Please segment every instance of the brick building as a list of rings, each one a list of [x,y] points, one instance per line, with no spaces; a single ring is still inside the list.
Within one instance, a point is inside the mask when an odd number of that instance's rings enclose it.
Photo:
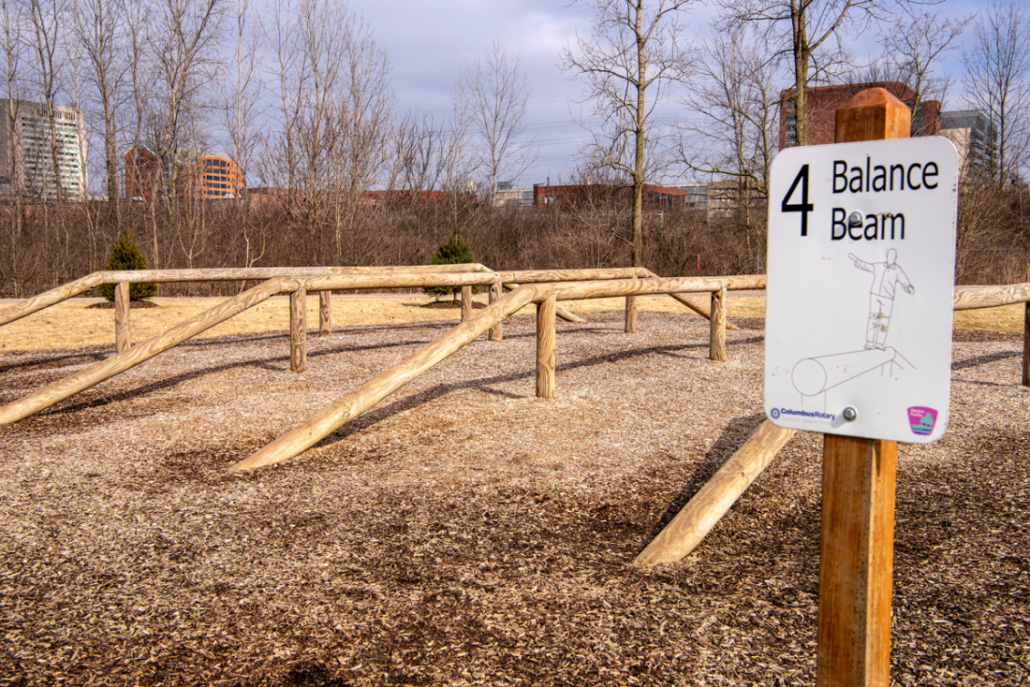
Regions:
[[[533,190],[533,207],[541,207],[549,205],[560,205],[573,207],[603,204],[614,200],[630,205],[632,201],[632,187],[628,186],[603,184],[561,185],[535,184]],[[684,206],[687,192],[683,189],[649,184],[644,184],[644,206],[650,209],[670,209]]]
[[[833,144],[835,125],[836,111],[844,106],[854,95],[868,88],[881,87],[897,97],[911,108],[917,99],[915,91],[901,82],[887,81],[815,87],[808,90],[809,145]],[[937,135],[940,131],[941,102],[934,100],[920,102],[913,113],[911,135]],[[794,101],[795,89],[791,88],[780,92],[781,102],[779,124],[779,143],[780,149],[796,145],[796,117]]]

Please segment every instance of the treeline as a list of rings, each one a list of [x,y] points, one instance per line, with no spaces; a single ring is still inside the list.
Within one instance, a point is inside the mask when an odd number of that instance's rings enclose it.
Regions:
[[[0,207],[0,297],[27,297],[103,268],[120,233],[128,227],[152,268],[184,268],[331,265],[428,265],[433,252],[456,231],[473,246],[477,261],[498,270],[615,267],[630,265],[630,209],[619,201],[580,206],[522,209],[491,206],[463,194],[453,194],[445,201],[409,200],[372,206],[362,203],[315,210],[278,201],[259,203],[243,200],[182,203],[174,210],[154,204],[122,204],[120,222],[113,219],[106,203],[28,205],[18,217],[14,206]],[[723,275],[765,272],[766,209],[757,203],[714,218],[692,209],[646,212],[644,226],[645,265],[662,276]],[[1012,188],[1002,192],[990,185],[964,189],[960,199],[957,281],[963,284],[992,284],[1030,281],[1030,192]],[[239,284],[163,285],[159,295],[196,295],[227,294],[239,289]]]

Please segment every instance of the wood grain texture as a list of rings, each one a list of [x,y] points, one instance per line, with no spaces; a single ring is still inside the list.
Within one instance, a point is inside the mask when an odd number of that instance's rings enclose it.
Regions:
[[[728,511],[795,433],[797,430],[780,428],[766,419],[754,433],[725,463],[661,532],[633,561],[633,565],[646,566],[677,562],[692,552]]]
[[[909,108],[898,98],[886,90],[878,87],[866,89],[853,96],[843,108],[836,111],[835,143],[903,138],[909,137],[911,116]]]
[[[585,282],[566,282],[553,284],[554,293],[558,300],[579,300],[637,295],[648,295],[685,292],[711,292],[719,290],[725,286],[728,290],[750,290],[758,288],[758,284],[764,284],[764,277],[756,276],[729,276],[725,277],[704,277],[629,279]]]
[[[625,333],[633,334],[637,332],[637,325],[638,305],[636,296],[627,296],[625,299],[625,327],[624,329]]]
[[[1030,300],[1024,306],[1024,340],[1023,363],[1023,372],[1022,385],[1030,387]]]
[[[0,308],[0,326],[12,322],[73,297],[104,283],[103,273],[96,272],[86,276],[16,303]]]
[[[893,534],[896,460],[896,442],[826,435],[824,441],[822,524],[820,554],[817,683],[820,687],[888,686],[889,680]]]
[[[118,355],[130,350],[131,346],[130,301],[130,284],[126,282],[119,282],[115,287],[114,293],[115,299],[115,329],[116,351]]]
[[[673,293],[665,294],[682,304],[694,312],[710,320],[710,314],[708,305],[697,299],[693,299],[681,294]],[[642,273],[638,276],[645,278],[658,278],[658,275],[646,269],[641,269]],[[739,330],[739,327],[727,321],[727,329],[735,331]],[[761,281],[761,289],[765,290],[765,282]]]
[[[556,299],[551,295],[537,304],[536,323],[537,344],[536,353],[536,398],[551,399],[555,398],[556,382],[555,378],[556,356]]]
[[[711,292],[710,343],[710,353],[709,357],[711,361],[720,362],[726,362],[726,288]]]
[[[281,287],[278,278],[262,283],[201,313],[158,335],[136,345],[127,352],[96,364],[60,380],[0,408],[0,425],[20,420],[131,368],[256,305],[281,292]]]
[[[489,305],[496,303],[502,297],[503,289],[500,281],[491,284],[489,294]],[[503,341],[503,325],[499,323],[490,329],[489,340],[493,342],[499,342]]]
[[[461,321],[466,322],[471,318],[473,301],[472,296],[472,287],[469,285],[465,285],[461,287]]]
[[[526,285],[508,294],[491,306],[481,311],[467,322],[461,324],[403,361],[384,371],[362,386],[316,414],[302,424],[234,466],[233,471],[251,469],[280,462],[296,456],[410,381],[472,341],[496,324],[527,305],[536,301],[538,296],[537,287]]]
[[[956,288],[953,303],[953,310],[959,310],[978,309],[995,307],[1022,302],[1030,302],[1030,283],[1017,284],[1000,286],[965,286]]]
[[[304,288],[299,288],[290,294],[290,370],[295,373],[301,373],[307,370],[306,355],[307,320],[306,315],[306,299],[307,293]]]
[[[817,679],[817,687],[887,687],[890,680],[890,635],[896,442],[826,434],[824,438],[822,519],[821,523]],[[836,141],[840,143],[909,137],[910,124],[909,108],[882,88],[862,90],[837,112]]]
[[[568,322],[578,324],[587,322],[587,320],[557,305],[556,310],[556,316]],[[521,284],[515,283],[504,283],[503,288],[510,291],[519,288]]]
[[[581,269],[559,270],[528,270],[499,272],[500,277],[505,284],[516,283],[520,284],[551,283],[567,281],[605,280],[641,277],[640,268],[610,268],[608,269]]]
[[[320,336],[329,336],[332,331],[332,292],[327,290],[318,291],[319,301],[319,332]]]
[[[284,290],[292,291],[302,287],[309,292],[325,290],[380,289],[393,288],[457,287],[469,285],[488,286],[499,278],[495,273],[479,272],[457,272],[451,273],[429,272],[392,272],[379,274],[375,273],[346,275],[338,274],[313,277],[282,277],[281,282]]]

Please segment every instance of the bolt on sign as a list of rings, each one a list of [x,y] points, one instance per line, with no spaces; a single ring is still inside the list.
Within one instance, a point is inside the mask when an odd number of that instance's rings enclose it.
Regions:
[[[948,421],[956,234],[958,169],[956,148],[941,136],[788,148],[775,157],[770,172],[765,382],[765,412],[780,427],[849,436],[927,444],[943,435]]]

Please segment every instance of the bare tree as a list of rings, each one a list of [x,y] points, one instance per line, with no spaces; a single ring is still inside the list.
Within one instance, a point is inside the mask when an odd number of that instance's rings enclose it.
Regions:
[[[160,95],[163,107],[161,136],[158,154],[168,178],[167,198],[177,199],[180,170],[180,154],[190,126],[189,118],[198,114],[195,108],[198,92],[205,83],[205,69],[211,65],[210,59],[221,17],[221,0],[160,0],[156,11],[155,52],[161,74]]]
[[[756,200],[768,195],[769,168],[775,149],[774,128],[777,122],[776,111],[779,101],[773,85],[776,81],[775,55],[762,49],[762,44],[749,27],[738,27],[729,34],[716,34],[702,49],[693,72],[692,87],[685,101],[695,114],[694,123],[684,129],[685,137],[678,146],[679,161],[694,171],[707,176],[729,180],[713,187],[717,192],[728,196],[737,222],[743,230],[749,266],[755,264],[761,211]]]
[[[59,204],[64,200],[64,190],[61,177],[60,160],[64,144],[58,140],[55,106],[59,86],[57,70],[59,64],[58,53],[66,8],[56,0],[30,0],[29,9],[33,30],[33,50],[36,55],[37,88],[43,103],[48,121],[47,146],[38,146],[41,153],[48,149],[50,160],[50,173],[33,175],[39,181],[39,187],[33,190],[42,197],[48,197],[52,194]]]
[[[807,89],[815,67],[819,66],[818,55],[831,63],[840,45],[842,36],[860,31],[884,17],[889,5],[907,4],[910,0],[721,0],[729,26],[753,23],[764,27],[768,32],[767,39],[774,45],[789,46],[782,51],[790,55],[795,84],[794,101],[797,138],[797,145],[808,145]]]
[[[87,59],[87,80],[93,85],[92,94],[95,99],[102,122],[102,134],[108,203],[111,214],[117,223],[119,215],[119,182],[118,129],[117,108],[128,65],[117,57],[125,49],[121,37],[125,26],[124,5],[118,0],[77,0],[73,8],[76,37]]]
[[[0,0],[0,20],[2,24],[0,36],[0,57],[3,61],[3,74],[7,100],[7,106],[3,113],[5,130],[9,141],[16,141],[17,123],[17,101],[20,97],[23,77],[21,63],[26,20],[23,3],[10,0]],[[0,278],[11,279],[14,297],[20,296],[20,244],[24,227],[24,202],[22,196],[23,191],[21,182],[23,162],[19,151],[13,145],[8,148],[8,158],[4,173],[8,178],[5,190],[14,197],[14,211],[7,244],[7,262],[0,260]]]
[[[991,168],[992,176],[1000,188],[1019,180],[1028,162],[1030,151],[1030,116],[1026,113],[1030,104],[1030,17],[1024,7],[1016,3],[995,1],[982,10],[973,25],[973,41],[964,54],[966,70],[966,92],[969,105],[981,111],[990,120],[994,136],[994,153]]]
[[[593,101],[595,114],[601,118],[606,135],[593,146],[593,155],[602,163],[623,173],[633,181],[631,242],[632,262],[634,266],[643,266],[643,192],[648,164],[649,143],[653,145],[658,137],[653,123],[655,108],[664,98],[663,86],[682,78],[687,56],[681,40],[679,19],[689,0],[594,0],[596,14],[590,39],[578,39],[578,54],[567,47],[563,53],[562,68],[584,78],[587,84],[587,99]]]
[[[522,72],[519,56],[509,52],[496,41],[485,55],[479,55],[464,69],[463,86],[468,98],[473,130],[482,142],[481,162],[488,176],[490,201],[496,194],[499,176],[502,172],[513,179],[522,174],[535,160],[535,153],[531,143],[523,139],[525,128],[524,120],[531,89],[530,82]]]
[[[970,22],[972,17],[942,19],[939,14],[907,8],[897,27],[885,33],[882,42],[884,50],[881,62],[885,65],[887,80],[897,80],[910,86],[914,92],[913,110],[917,109],[923,101],[931,99],[944,100],[950,82],[949,78],[936,72],[936,68],[941,58],[956,47],[956,42]],[[913,116],[911,135],[919,135],[924,132],[916,130],[922,122]]]

